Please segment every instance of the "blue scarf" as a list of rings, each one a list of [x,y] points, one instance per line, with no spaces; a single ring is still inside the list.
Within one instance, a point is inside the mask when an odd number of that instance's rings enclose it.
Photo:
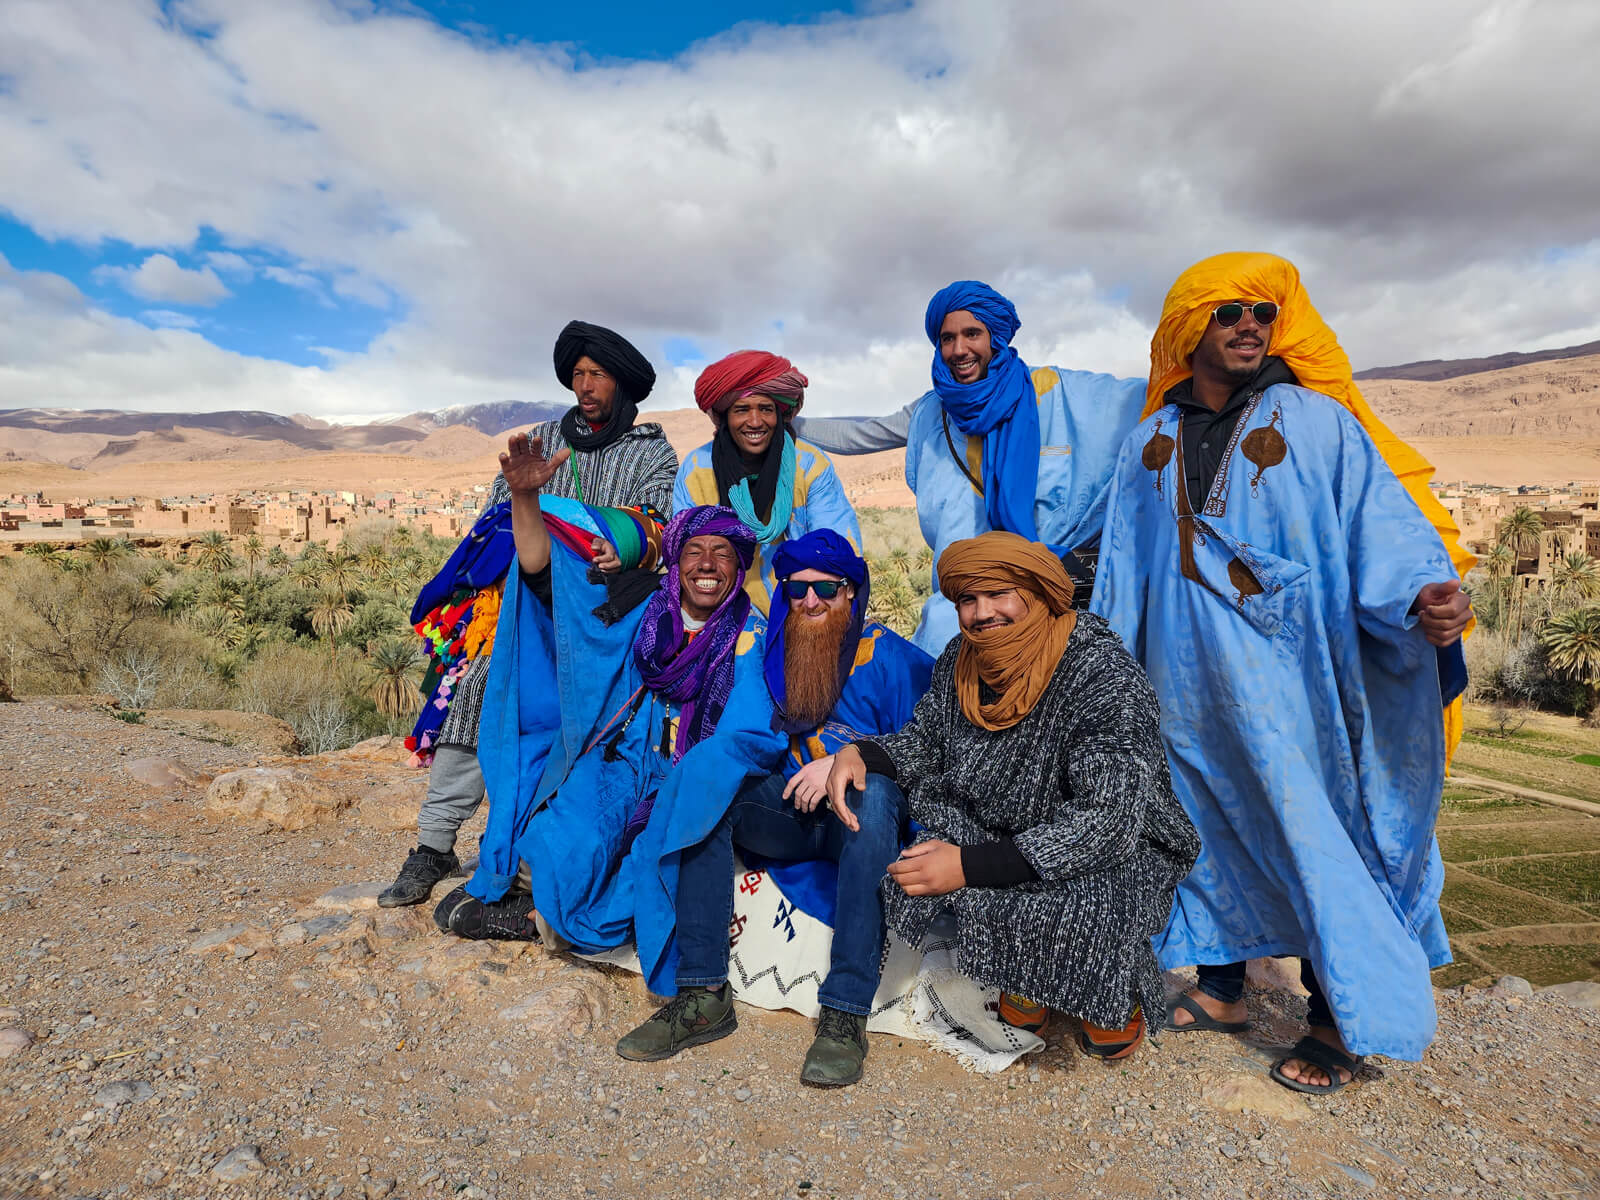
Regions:
[[[969,280],[954,282],[934,295],[925,313],[925,330],[933,345],[932,382],[945,411],[967,437],[983,436],[982,472],[987,519],[992,529],[1015,533],[1031,541],[1039,540],[1033,514],[1037,486],[1040,439],[1037,399],[1029,368],[1008,344],[1021,325],[1013,303],[984,283]],[[994,354],[985,376],[970,385],[956,382],[939,351],[940,330],[948,313],[963,310],[971,312],[990,333]]]

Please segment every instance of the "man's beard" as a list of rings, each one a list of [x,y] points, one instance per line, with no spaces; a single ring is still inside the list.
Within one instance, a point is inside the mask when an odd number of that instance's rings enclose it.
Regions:
[[[793,612],[785,620],[785,712],[793,721],[810,726],[820,726],[838,701],[841,685],[839,666],[841,643],[851,620],[851,610],[847,607],[830,611],[825,619],[815,620]]]

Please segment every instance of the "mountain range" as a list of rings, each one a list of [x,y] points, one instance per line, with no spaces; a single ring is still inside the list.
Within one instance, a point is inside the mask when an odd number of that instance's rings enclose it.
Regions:
[[[339,425],[304,415],[288,416],[265,412],[147,413],[112,410],[0,409],[0,491],[46,489],[75,496],[91,485],[129,495],[295,486],[361,487],[462,486],[492,472],[505,432],[559,416],[560,406],[515,401],[427,410],[366,424]],[[1504,483],[1562,482],[1600,477],[1600,346],[1599,342],[1557,350],[1406,364],[1363,372],[1357,377],[1370,404],[1398,435],[1411,440],[1439,467],[1439,478]],[[841,478],[857,503],[889,504],[907,502],[898,451],[836,461]],[[640,419],[661,422],[679,454],[707,439],[709,427],[697,409],[644,412]]]

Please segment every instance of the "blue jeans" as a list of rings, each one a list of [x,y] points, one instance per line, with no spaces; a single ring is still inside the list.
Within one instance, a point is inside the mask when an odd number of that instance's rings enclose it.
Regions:
[[[1197,967],[1197,988],[1214,999],[1229,1004],[1236,1003],[1243,998],[1246,975],[1246,962],[1218,965],[1201,965]],[[1307,1025],[1335,1028],[1331,1010],[1309,960],[1301,959],[1301,983],[1309,992]]]
[[[786,782],[781,773],[746,782],[709,838],[681,856],[676,906],[679,953],[676,980],[679,987],[718,986],[727,980],[734,887],[733,845],[777,860],[827,859],[838,863],[837,907],[829,973],[818,993],[820,1004],[858,1015],[869,1015],[879,980],[884,932],[884,916],[878,887],[888,864],[898,856],[905,819],[905,800],[895,782],[869,774],[866,791],[849,793],[849,805],[859,820],[860,831],[852,834],[825,806],[812,813],[799,813],[782,795]]]

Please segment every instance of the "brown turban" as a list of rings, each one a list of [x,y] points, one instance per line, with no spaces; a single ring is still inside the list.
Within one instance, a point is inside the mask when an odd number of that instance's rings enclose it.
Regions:
[[[1076,622],[1072,607],[1073,583],[1060,559],[1042,545],[1012,533],[995,531],[952,543],[938,558],[937,571],[942,594],[953,602],[965,592],[1015,589],[1027,605],[1027,614],[1014,624],[980,631],[964,631],[955,667],[955,683],[962,712],[972,724],[992,731],[1013,727],[1031,711],[1049,684]],[[992,704],[982,704],[979,692],[980,680],[998,695]]]

